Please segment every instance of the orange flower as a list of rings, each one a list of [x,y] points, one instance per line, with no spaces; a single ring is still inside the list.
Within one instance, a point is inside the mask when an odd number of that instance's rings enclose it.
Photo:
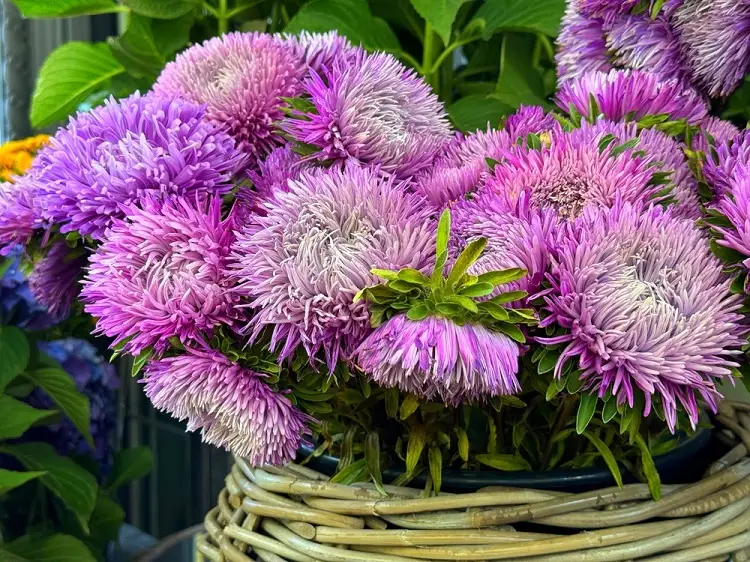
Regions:
[[[29,168],[37,151],[49,141],[48,135],[39,135],[16,141],[12,141],[0,146],[0,181],[5,181],[12,182],[14,177],[24,174]]]

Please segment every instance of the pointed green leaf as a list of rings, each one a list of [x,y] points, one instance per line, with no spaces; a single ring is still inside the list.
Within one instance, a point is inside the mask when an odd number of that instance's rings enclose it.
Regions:
[[[429,308],[424,304],[420,304],[409,309],[406,314],[408,319],[414,321],[419,321],[425,318],[429,315]]]
[[[566,386],[568,393],[573,394],[577,394],[583,386],[583,382],[580,378],[580,372],[573,372],[568,378]]]
[[[480,275],[478,281],[489,283],[495,286],[508,283],[523,278],[528,273],[526,269],[520,268],[512,268],[505,270],[488,272]]]
[[[526,341],[525,335],[523,333],[518,327],[512,324],[502,323],[496,324],[496,329],[501,332],[505,334],[515,341],[519,343],[525,343]]]
[[[538,364],[537,369],[538,374],[544,374],[549,372],[553,370],[557,364],[559,357],[559,352],[551,351],[544,355]]]
[[[452,269],[447,279],[447,286],[452,288],[455,287],[471,265],[480,257],[487,243],[487,238],[480,238],[469,243],[456,260]],[[480,282],[483,281],[480,275]]]
[[[365,446],[365,457],[367,466],[374,483],[378,491],[385,495],[387,495],[382,486],[383,482],[380,464],[380,441],[377,431],[371,431],[366,435]]]
[[[28,341],[23,331],[15,327],[9,326],[0,326],[0,392],[4,391],[9,382],[25,370],[28,364],[30,356],[30,350]]]
[[[636,434],[634,441],[640,452],[641,456],[641,465],[649,487],[652,497],[657,502],[661,496],[661,480],[647,445],[640,434]]]
[[[370,474],[365,459],[363,458],[349,465],[335,474],[329,482],[347,485],[357,482],[365,480],[366,476]]]
[[[109,13],[113,12],[124,11],[114,0],[13,0],[13,2],[24,17],[29,18],[53,18],[70,17],[86,15],[95,15]]]
[[[39,535],[28,534],[13,541],[0,546],[0,559],[4,562],[98,562],[87,546],[77,538],[65,534]]]
[[[200,0],[122,0],[122,3],[138,14],[152,18],[161,19],[171,19],[180,17],[201,5]]]
[[[14,439],[19,437],[34,424],[57,413],[55,410],[39,410],[32,407],[25,403],[15,399],[7,395],[0,395],[0,434],[0,440],[10,439]]]
[[[426,431],[423,425],[417,425],[412,428],[407,446],[406,465],[407,473],[412,473],[416,468],[420,460],[423,451],[426,445]]]
[[[27,482],[40,477],[47,473],[43,471],[39,471],[19,472],[6,470],[0,468],[0,496],[5,493],[20,486],[21,486]]]
[[[489,295],[494,291],[494,287],[491,283],[477,282],[469,286],[465,286],[459,291],[459,295],[469,297],[481,297]]]
[[[460,458],[465,462],[468,462],[469,456],[469,442],[467,432],[462,428],[456,426],[455,431],[458,441],[458,450]]]
[[[412,394],[408,394],[404,399],[401,405],[400,412],[400,419],[404,420],[408,418],[417,410],[419,406],[420,400],[417,396]]]
[[[389,418],[394,419],[398,416],[399,408],[398,402],[399,398],[399,393],[398,389],[393,388],[391,389],[386,389],[385,394],[385,401],[386,413]]]
[[[580,397],[580,401],[576,421],[576,431],[579,435],[583,433],[593,417],[597,405],[598,397],[594,394],[582,394]]]
[[[506,322],[510,320],[509,311],[492,301],[486,301],[478,305],[485,311],[490,314],[493,318],[502,322]]]
[[[602,412],[602,420],[605,424],[610,422],[617,414],[617,409],[616,400],[614,397],[609,399],[605,405]]]
[[[616,460],[612,452],[606,444],[596,435],[588,431],[584,431],[583,435],[594,445],[604,460],[618,486],[622,488],[623,484],[621,472]]]
[[[465,296],[457,295],[452,295],[447,298],[448,302],[454,303],[471,312],[476,313],[479,311],[477,304],[470,298]]]
[[[398,273],[390,270],[380,269],[371,269],[371,273],[388,281],[394,281],[399,278]]]
[[[112,491],[128,483],[143,477],[147,475],[151,470],[153,462],[153,456],[151,450],[145,446],[119,450],[115,456],[111,471],[108,477],[107,490]]]
[[[610,157],[614,158],[633,148],[638,144],[639,140],[638,138],[634,138],[627,141],[619,145],[614,147],[610,152]]]
[[[131,376],[134,377],[138,376],[138,375],[154,354],[154,351],[152,347],[147,347],[136,357],[134,358],[131,372]]]
[[[43,390],[52,400],[55,404],[71,421],[89,445],[93,447],[93,441],[90,428],[90,403],[88,398],[77,390],[74,380],[68,373],[61,369],[53,367],[46,367],[28,372],[26,376]]]
[[[433,28],[442,40],[444,45],[448,45],[450,42],[453,24],[457,14],[462,4],[469,0],[409,0],[421,17],[425,19]]]
[[[515,455],[494,453],[496,454],[482,454],[476,455],[476,460],[480,463],[502,471],[530,471],[532,466],[524,459]]]
[[[502,293],[492,298],[491,301],[498,304],[502,304],[516,301],[524,298],[528,296],[528,292],[519,290],[520,291],[510,291]]]
[[[397,274],[397,278],[411,283],[419,285],[428,286],[430,282],[430,279],[419,271],[415,269],[411,268],[406,268],[401,270]]]
[[[435,446],[429,448],[428,453],[428,458],[430,474],[433,482],[433,488],[436,494],[440,492],[442,481],[442,453],[439,447],[433,447]]]
[[[548,386],[545,395],[546,401],[550,401],[556,397],[560,392],[560,390],[556,383],[556,380],[553,380]]]

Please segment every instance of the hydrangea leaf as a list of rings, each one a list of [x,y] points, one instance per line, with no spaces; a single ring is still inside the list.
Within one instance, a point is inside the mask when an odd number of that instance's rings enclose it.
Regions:
[[[448,45],[450,41],[452,28],[458,12],[460,8],[467,0],[409,0],[416,10],[433,28],[441,38],[444,44]]]
[[[63,534],[41,535],[28,534],[3,545],[0,549],[0,559],[4,562],[97,562],[95,558],[87,546],[77,538]]]

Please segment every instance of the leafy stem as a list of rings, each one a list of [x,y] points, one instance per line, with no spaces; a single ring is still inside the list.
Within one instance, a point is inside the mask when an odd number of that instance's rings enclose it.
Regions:
[[[561,407],[558,410],[548,439],[546,448],[541,461],[542,468],[546,470],[553,447],[555,443],[555,436],[559,434],[565,427],[570,419],[573,407],[579,398],[575,395],[568,395],[563,399]]]
[[[229,25],[229,13],[227,4],[228,0],[219,0],[218,3],[219,7],[217,12],[218,32],[220,36],[227,33]]]

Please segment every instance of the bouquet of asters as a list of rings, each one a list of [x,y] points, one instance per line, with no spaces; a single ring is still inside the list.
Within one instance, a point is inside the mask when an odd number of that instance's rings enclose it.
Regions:
[[[164,69],[152,89],[77,115],[42,148],[26,177],[0,187],[0,243],[6,251],[23,244],[37,299],[63,318],[80,302],[116,352],[134,356],[134,370],[155,406],[187,422],[188,429],[256,465],[286,463],[303,444],[338,455],[341,482],[371,479],[380,486],[383,467],[405,463],[401,483],[425,469],[438,490],[442,467],[522,470],[588,466],[603,459],[619,484],[623,465],[648,480],[655,497],[660,485],[652,460],[699,426],[701,406],[715,412],[722,397],[716,384],[739,376],[747,330],[742,314],[748,251],[746,194],[750,137],[708,116],[707,100],[682,79],[630,69],[585,72],[561,83],[554,111],[524,106],[498,126],[463,136],[452,129],[443,106],[424,80],[389,54],[368,52],[335,34],[229,33],[188,48]]]

